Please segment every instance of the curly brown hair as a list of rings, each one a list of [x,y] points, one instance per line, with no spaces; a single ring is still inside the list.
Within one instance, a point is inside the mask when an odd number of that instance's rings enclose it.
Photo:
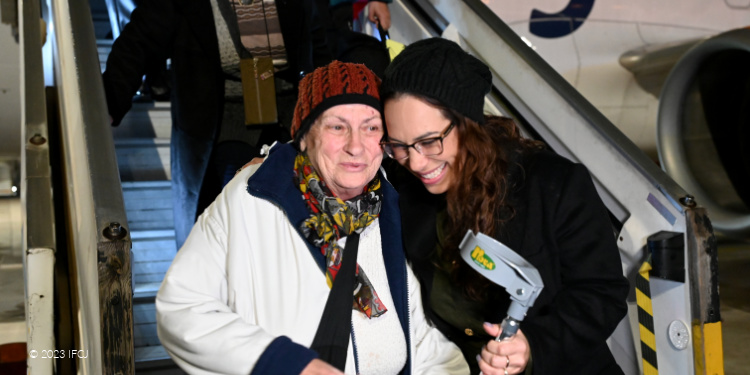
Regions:
[[[508,192],[507,172],[514,154],[536,151],[544,147],[542,142],[522,137],[519,128],[513,120],[507,117],[486,115],[484,124],[480,124],[430,98],[419,98],[442,111],[444,116],[455,124],[459,142],[459,150],[454,163],[456,167],[452,169],[454,182],[446,193],[447,210],[448,214],[443,229],[444,234],[440,264],[447,265],[451,280],[461,286],[468,298],[479,301],[486,300],[488,292],[498,288],[460,260],[459,245],[468,230],[494,236],[497,230],[514,216],[514,210],[507,200]]]

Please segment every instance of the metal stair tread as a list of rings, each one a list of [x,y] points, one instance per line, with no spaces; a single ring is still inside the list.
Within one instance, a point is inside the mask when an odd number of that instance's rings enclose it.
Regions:
[[[160,286],[161,286],[161,282],[156,282],[140,283],[136,282],[135,287],[133,291],[134,299],[139,300],[149,300],[155,298]]]
[[[156,230],[136,230],[131,232],[130,235],[132,241],[154,240],[161,239],[174,239],[175,233],[174,229],[160,229]]]
[[[139,347],[135,348],[135,358],[136,362],[151,361],[156,360],[171,359],[171,358],[164,347],[160,345],[150,346]]]
[[[149,189],[171,189],[171,181],[167,180],[155,180],[151,181],[123,181],[122,186],[123,190]]]

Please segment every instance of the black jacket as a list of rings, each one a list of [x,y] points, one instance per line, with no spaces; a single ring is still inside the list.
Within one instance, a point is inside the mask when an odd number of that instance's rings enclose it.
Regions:
[[[547,151],[542,151],[533,155],[517,156],[508,173],[511,203],[515,210],[514,217],[493,236],[525,258],[537,268],[544,282],[544,288],[520,326],[529,341],[534,374],[622,374],[605,342],[627,312],[626,300],[630,286],[623,275],[614,231],[606,209],[599,197],[586,168]],[[429,194],[417,179],[396,171],[394,184],[400,195],[405,249],[408,257],[422,285],[427,315],[443,333],[462,348],[468,362],[476,369],[475,348],[492,339],[479,327],[453,327],[434,313],[430,299],[435,292],[433,288],[436,240],[435,214],[445,205],[444,198]],[[481,309],[471,308],[469,303],[454,303],[460,314],[474,315],[474,320],[498,323],[505,317],[510,302],[508,293],[498,287]],[[436,292],[457,294],[456,288]],[[466,328],[470,328],[473,336],[468,336]]]
[[[132,98],[139,88],[147,65],[171,58],[172,80],[172,106],[173,122],[192,137],[206,138],[214,136],[221,120],[224,95],[224,76],[221,66],[217,36],[210,0],[156,0],[145,1],[133,11],[131,19],[113,45],[103,77],[109,112],[116,126],[131,107]],[[278,75],[293,84],[299,80],[300,72],[307,73],[330,62],[331,58],[326,42],[325,29],[315,2],[300,0],[277,0],[277,8],[290,67]]]

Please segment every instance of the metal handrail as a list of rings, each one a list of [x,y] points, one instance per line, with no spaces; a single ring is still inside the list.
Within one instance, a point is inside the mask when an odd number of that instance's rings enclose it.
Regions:
[[[654,163],[630,140],[619,130],[485,5],[479,0],[450,1],[446,0],[403,0],[394,4],[393,17],[404,18],[394,22],[394,28],[416,28],[411,25],[432,14],[438,14],[445,19],[440,20],[441,28],[437,31],[444,35],[457,33],[462,46],[487,63],[492,71],[495,96],[490,101],[505,114],[513,117],[526,128],[536,133],[558,153],[586,165],[591,171],[600,194],[615,218],[621,223],[628,221],[633,211],[647,204],[646,198],[652,191],[666,215],[681,216],[685,208],[681,201],[689,202],[689,194]],[[416,40],[407,37],[418,36],[417,32],[401,33],[394,29],[390,34],[407,36],[402,42],[407,44]],[[621,176],[596,177],[611,175],[615,167],[620,168]],[[631,185],[637,185],[641,191],[634,193]],[[645,235],[639,247],[645,245]],[[411,8],[421,8],[415,13]],[[670,229],[670,222],[663,229]]]
[[[125,225],[126,219],[124,203],[101,77],[91,12],[87,0],[51,0],[51,7],[53,20],[55,81],[60,103],[61,147],[64,163],[64,178],[67,189],[64,193],[70,246],[71,262],[75,264],[75,283],[72,287],[76,294],[77,343],[78,349],[87,351],[87,359],[78,359],[78,371],[82,374],[134,373],[131,268],[130,256],[131,240]]]
[[[583,124],[596,130],[615,150],[624,155],[630,164],[641,172],[641,174],[655,186],[659,186],[664,193],[672,198],[674,202],[687,195],[686,191],[661,169],[634,143],[628,138],[597,109],[530,47],[506,24],[480,0],[463,0],[502,41],[508,44],[515,54],[523,61],[565,101],[576,111],[581,118],[585,120]],[[536,112],[517,97],[509,97],[514,103],[515,107],[526,112]]]
[[[615,218],[625,226],[634,212],[654,212],[656,215],[646,214],[647,227],[681,231],[682,228],[673,228],[674,222],[671,218],[684,215],[685,206],[679,201],[689,195],[626,137],[516,34],[480,1],[469,0],[457,1],[429,0],[430,4],[446,17],[461,39],[462,45],[488,64],[493,74],[493,82],[506,112],[538,133],[542,139],[560,154],[586,165],[591,172],[600,194]],[[621,248],[640,249],[645,245],[647,234],[642,230],[631,236],[626,229]]]
[[[20,86],[22,90],[21,101],[22,110],[21,132],[25,150],[21,154],[21,202],[23,221],[22,247],[24,251],[24,274],[28,356],[27,365],[29,374],[52,374],[54,363],[48,354],[55,349],[54,330],[54,291],[53,276],[56,245],[48,128],[47,124],[42,55],[42,37],[40,27],[40,10],[38,1],[19,1],[19,38],[21,46],[21,67]]]

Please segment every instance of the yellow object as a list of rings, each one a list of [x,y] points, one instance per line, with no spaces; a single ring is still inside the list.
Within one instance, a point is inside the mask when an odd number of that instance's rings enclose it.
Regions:
[[[719,375],[724,375],[723,350],[721,322],[714,322],[716,323],[693,324],[693,339],[696,374]]]
[[[390,39],[386,39],[386,46],[389,52],[390,58],[392,60],[402,51],[404,50],[405,46],[404,44],[397,42],[394,41]]]
[[[257,57],[253,58],[245,58],[240,60],[241,79],[243,90],[245,121],[245,125],[254,125],[271,124],[278,121],[273,60],[269,57]]]

